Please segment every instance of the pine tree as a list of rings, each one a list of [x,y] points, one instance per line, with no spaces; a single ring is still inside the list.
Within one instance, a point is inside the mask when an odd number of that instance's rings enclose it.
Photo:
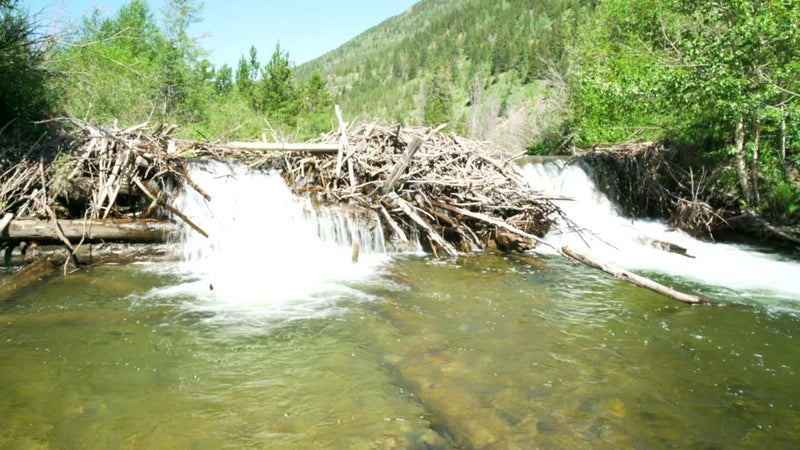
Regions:
[[[451,111],[451,100],[446,81],[442,71],[437,71],[437,73],[431,76],[426,84],[425,95],[425,100],[423,112],[423,120],[425,124],[436,125],[450,121]]]

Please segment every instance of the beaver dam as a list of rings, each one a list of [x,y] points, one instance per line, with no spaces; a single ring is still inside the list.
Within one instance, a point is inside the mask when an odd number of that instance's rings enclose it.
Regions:
[[[193,226],[191,219],[172,206],[172,200],[183,189],[194,189],[212,202],[212,197],[193,181],[186,168],[196,159],[237,160],[253,169],[280,170],[289,187],[298,195],[310,197],[315,205],[345,205],[377,212],[393,239],[407,243],[409,234],[419,234],[424,248],[440,256],[482,250],[490,245],[505,249],[530,249],[550,228],[559,209],[527,184],[511,157],[485,143],[468,140],[440,130],[362,125],[352,130],[335,132],[314,143],[293,145],[301,151],[266,152],[262,149],[286,149],[287,145],[259,143],[212,144],[170,139],[170,127],[157,126],[149,130],[145,124],[112,132],[74,119],[75,129],[54,158],[46,161],[39,146],[17,165],[6,169],[0,200],[4,206],[2,213],[15,215],[4,235],[7,248],[26,240],[58,241],[69,247],[97,241],[149,242],[161,240],[170,229],[169,223],[152,219],[167,219],[169,213]]]
[[[280,171],[288,187],[298,196],[307,197],[315,207],[335,205],[346,207],[356,216],[378,217],[389,241],[407,249],[413,240],[437,257],[449,257],[490,248],[505,251],[527,251],[539,245],[551,246],[541,239],[559,221],[569,227],[571,222],[549,198],[533,189],[523,176],[513,157],[487,143],[466,139],[438,128],[408,128],[370,123],[337,130],[312,143],[288,144],[257,142],[211,143],[172,139],[172,126],[143,124],[119,130],[107,130],[79,120],[69,119],[72,129],[67,139],[57,143],[58,151],[52,154],[53,143],[39,143],[19,157],[19,163],[6,168],[0,197],[3,207],[3,243],[8,263],[35,243],[58,244],[65,248],[64,268],[85,263],[87,250],[91,258],[98,243],[164,242],[174,230],[174,221],[181,221],[205,237],[208,233],[172,204],[181,190],[195,190],[211,203],[215,199],[191,178],[188,168],[196,160],[213,159],[247,165],[251,170]],[[689,303],[706,303],[702,299],[677,292],[569,247],[553,250],[634,283]],[[352,261],[357,262],[359,249],[355,243]]]

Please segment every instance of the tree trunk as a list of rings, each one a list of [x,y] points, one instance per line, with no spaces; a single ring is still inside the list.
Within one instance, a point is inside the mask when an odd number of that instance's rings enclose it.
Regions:
[[[752,184],[752,194],[756,206],[760,206],[760,199],[758,179],[759,173],[759,159],[761,126],[760,119],[755,119],[755,137],[753,153],[753,161]]]
[[[751,196],[749,178],[747,171],[745,142],[744,119],[742,116],[737,123],[735,135],[737,170],[739,180],[740,188],[742,192],[742,196],[749,206],[751,202]]]
[[[45,280],[54,276],[59,272],[57,270],[59,265],[47,258],[40,258],[35,260],[18,272],[11,276],[0,281],[0,301],[8,300],[12,294],[32,285],[33,284]]]
[[[780,126],[781,134],[781,142],[780,155],[782,166],[785,174],[786,171],[786,157],[787,137],[786,114],[785,106],[782,106],[781,109],[782,113]]]

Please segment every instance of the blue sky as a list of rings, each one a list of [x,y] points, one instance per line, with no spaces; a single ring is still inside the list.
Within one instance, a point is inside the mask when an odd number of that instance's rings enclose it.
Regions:
[[[248,0],[205,0],[202,15],[203,21],[193,26],[189,32],[195,37],[206,36],[200,41],[203,48],[210,52],[208,59],[218,67],[225,63],[234,68],[242,55],[247,55],[251,45],[256,45],[260,61],[266,61],[274,50],[277,42],[289,53],[290,59],[298,65],[336,48],[366,30],[393,16],[400,15],[418,1],[412,0],[297,0],[270,1]],[[28,0],[22,2],[32,14],[36,14],[40,23],[53,29],[62,29],[72,23],[78,23],[79,19],[97,7],[106,15],[113,16],[126,1],[116,0]],[[164,0],[150,0],[149,4],[160,20]]]

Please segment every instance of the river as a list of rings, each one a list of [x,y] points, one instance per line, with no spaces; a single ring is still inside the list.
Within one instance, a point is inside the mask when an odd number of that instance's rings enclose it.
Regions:
[[[321,213],[290,195],[279,177],[215,165],[199,168],[192,177],[214,197],[208,204],[187,192],[180,204],[212,236],[207,240],[187,230],[176,242],[174,259],[137,264],[99,266],[26,289],[0,302],[0,448],[23,448],[687,448],[791,448],[800,444],[800,317],[798,263],[751,247],[701,243],[653,222],[635,222],[618,216],[581,170],[552,163],[524,168],[530,180],[549,192],[567,194],[576,199],[561,205],[585,233],[555,232],[547,238],[555,244],[587,242],[594,252],[672,286],[714,299],[737,303],[729,307],[691,307],[550,254],[522,255],[476,254],[442,262],[419,252],[389,252],[378,223],[366,228],[340,212]],[[658,251],[640,243],[641,234],[682,244],[695,259]],[[361,246],[357,264],[351,261],[355,241]]]

